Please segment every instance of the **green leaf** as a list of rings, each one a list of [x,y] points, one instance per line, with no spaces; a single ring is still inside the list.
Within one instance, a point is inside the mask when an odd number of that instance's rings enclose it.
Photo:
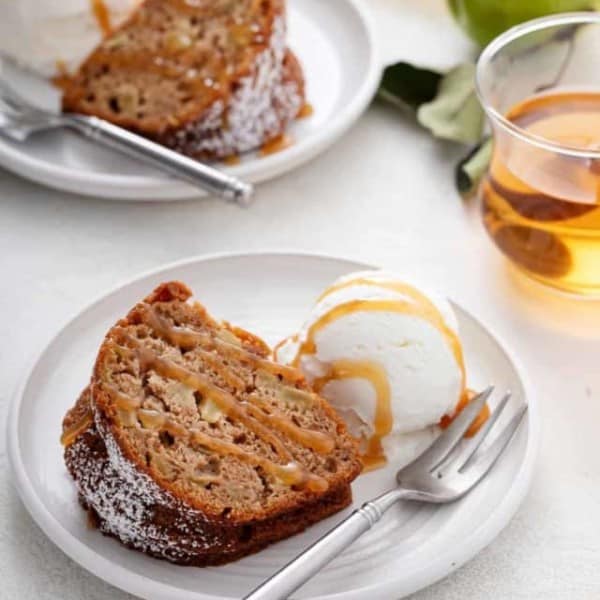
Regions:
[[[422,104],[434,99],[438,91],[439,84],[443,74],[427,69],[416,67],[405,62],[399,62],[385,69],[378,93],[381,98],[394,104],[412,109],[416,109]]]
[[[433,100],[420,106],[417,112],[417,118],[420,124],[427,128],[437,137],[467,144],[477,143],[481,139],[484,123],[484,114],[475,92],[475,66],[469,62],[454,68],[445,75],[439,85],[438,93]]]
[[[475,190],[477,185],[486,171],[491,159],[493,146],[491,137],[486,139],[472,149],[457,165],[455,171],[455,180],[456,186],[460,194],[464,196],[468,196]]]

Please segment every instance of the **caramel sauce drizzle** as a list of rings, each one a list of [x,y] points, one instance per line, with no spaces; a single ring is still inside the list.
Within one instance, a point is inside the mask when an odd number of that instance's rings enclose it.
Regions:
[[[64,429],[59,442],[65,447],[69,446],[84,432],[90,427],[93,422],[93,414],[91,408],[87,408],[89,409],[74,423],[69,427]]]
[[[268,403],[258,396],[250,395],[249,400],[250,404],[248,409],[252,415],[265,420],[274,427],[285,433],[296,442],[321,454],[327,454],[333,451],[335,447],[334,440],[327,434],[317,431],[302,428],[289,420],[282,412],[268,404]]]
[[[241,159],[239,155],[234,155],[236,154],[225,157],[222,162],[226,165],[229,166],[233,166],[237,165],[241,163]]]
[[[442,315],[432,301],[414,287],[401,282],[381,281],[366,277],[346,281],[330,287],[317,299],[317,303],[339,290],[358,285],[373,286],[394,291],[409,299],[374,299],[352,300],[334,307],[320,317],[309,329],[305,339],[299,347],[292,364],[298,368],[302,355],[314,355],[317,349],[315,340],[317,333],[336,320],[353,313],[363,311],[379,311],[394,312],[414,316],[427,322],[440,331],[453,354],[461,374],[461,396],[459,404],[466,402],[466,373],[462,348],[458,335],[447,325]],[[393,417],[391,409],[391,395],[388,376],[382,366],[366,361],[339,361],[332,364],[329,372],[323,377],[316,380],[313,384],[317,393],[324,388],[327,383],[333,380],[355,378],[364,379],[370,382],[376,394],[374,433],[367,442],[367,447],[362,460],[367,470],[380,466],[387,461],[380,441],[392,431]],[[486,419],[482,412],[483,423]],[[444,417],[441,422],[446,422]]]
[[[451,415],[444,415],[439,424],[440,428],[445,429],[455,420],[462,411],[470,402],[474,398],[477,393],[473,390],[467,389],[463,394],[453,414]],[[487,402],[474,420],[465,434],[465,437],[469,438],[475,435],[490,416],[490,409]]]
[[[261,425],[267,425],[280,430],[288,435],[301,444],[323,454],[331,452],[335,446],[334,440],[328,435],[321,432],[305,429],[296,425],[282,413],[270,405],[257,395],[251,395],[248,402],[240,402],[231,394],[212,384],[207,377],[187,370],[170,361],[159,358],[145,349],[139,348],[138,353],[147,368],[155,370],[159,375],[179,381],[185,385],[194,389],[213,401],[228,416],[244,423],[248,428],[274,446],[282,457],[289,461],[291,457],[278,437]]]
[[[140,51],[121,41],[128,36],[115,31],[111,18],[110,4],[105,0],[89,0],[92,14],[104,40],[91,55],[92,65],[110,65],[111,69],[128,71],[135,69],[155,74],[166,81],[176,79],[183,87],[178,93],[186,105],[180,114],[174,115],[169,103],[165,102],[165,111],[160,114],[168,119],[171,125],[178,125],[183,118],[197,116],[193,107],[187,105],[191,99],[201,95],[205,101],[204,106],[208,106],[222,95],[222,90],[229,88],[231,75],[245,64],[248,45],[257,43],[266,33],[271,21],[262,10],[240,12],[241,18],[227,28],[228,38],[232,43],[223,43],[216,51],[200,40],[202,27],[193,28],[191,33],[187,27],[172,23],[159,33],[159,49],[155,52]],[[195,0],[175,0],[177,5],[177,11],[203,22],[215,22],[221,29],[232,8],[225,2],[210,2]],[[149,13],[142,2],[131,14],[122,32],[144,33],[148,26]],[[59,87],[65,89],[70,85],[72,78],[63,74],[52,81]],[[128,100],[129,95],[117,93],[117,98],[124,97],[126,103],[137,104]],[[215,4],[221,5],[215,14]],[[195,34],[199,29],[200,37]]]
[[[365,452],[361,458],[366,471],[374,469],[384,465],[387,461],[381,442],[382,438],[389,434],[392,430],[393,418],[391,407],[391,393],[388,376],[384,368],[378,363],[367,361],[359,361],[341,360],[332,363],[330,370],[326,376],[316,379],[313,383],[314,390],[318,393],[331,381],[353,378],[365,379],[372,385],[376,395],[376,400],[373,435],[369,438]]]
[[[167,414],[157,410],[149,409],[136,409],[136,415],[143,426],[154,430],[163,429],[175,437],[185,439],[222,455],[234,456],[242,462],[259,467],[286,485],[303,485],[312,491],[325,491],[329,485],[324,479],[308,472],[296,462],[290,459],[284,466],[252,453],[247,452],[236,445],[209,435],[197,429],[187,429],[169,418]],[[212,482],[220,481],[218,477],[213,477]],[[201,477],[205,480],[206,476]]]
[[[203,362],[212,370],[236,390],[244,390],[246,387],[246,383],[239,377],[228,369],[226,365],[222,362],[217,354],[204,350],[197,346],[194,350],[197,355],[202,358]]]
[[[110,18],[110,13],[108,8],[103,0],[91,0],[91,5],[94,16],[98,25],[104,36],[108,36],[112,31],[111,23]]]
[[[123,331],[119,330],[120,339],[126,346],[116,348],[133,351],[137,357],[142,370],[152,370],[161,376],[178,381],[214,402],[225,415],[244,424],[250,430],[270,445],[286,464],[282,465],[246,452],[235,445],[194,430],[195,441],[201,437],[208,447],[216,452],[224,451],[248,462],[253,461],[282,482],[292,485],[302,485],[314,491],[327,490],[328,484],[326,480],[309,472],[295,461],[281,440],[270,428],[286,433],[293,440],[322,454],[327,454],[335,448],[335,441],[328,434],[300,427],[258,395],[251,395],[246,402],[240,401],[228,392],[213,384],[207,376],[189,370],[172,361],[160,357]],[[188,328],[171,325],[151,305],[141,305],[144,311],[145,322],[161,337],[184,350],[190,350],[202,344],[214,347],[222,346],[243,360],[265,370],[273,375],[288,371],[297,376],[296,371],[262,358],[237,345]],[[135,411],[141,422],[166,428],[172,435],[185,435],[182,427],[157,411],[150,412],[140,408],[135,399],[124,401],[116,395],[115,403],[120,402],[121,407],[129,406]],[[203,353],[208,354],[204,349],[200,348]]]
[[[273,347],[273,356],[277,359],[280,350],[289,342],[295,343],[299,341],[299,334],[294,334],[283,339],[279,342]]]
[[[275,138],[263,144],[260,149],[259,154],[262,156],[267,156],[284,150],[289,147],[293,145],[294,139],[290,135],[286,134],[281,134]]]
[[[448,326],[439,310],[429,298],[412,286],[401,282],[391,281],[380,281],[366,277],[340,283],[327,289],[316,301],[319,302],[331,294],[340,290],[357,285],[373,286],[394,291],[407,297],[415,303],[412,309],[411,304],[401,300],[390,300],[391,303],[397,303],[398,308],[392,311],[416,316],[428,322],[441,332],[453,354],[461,372],[463,391],[466,384],[466,372],[461,344],[458,335]],[[365,301],[371,303],[366,309],[362,307],[354,310],[378,310],[375,303],[388,301]]]
[[[257,419],[249,414],[244,404],[240,402],[231,394],[212,384],[209,378],[201,374],[193,372],[176,364],[175,362],[158,357],[154,353],[143,347],[138,345],[136,352],[140,362],[141,369],[145,371],[152,370],[162,377],[175,380],[198,392],[203,396],[213,401],[225,415],[242,423],[249,429],[273,447],[278,455],[284,460],[289,461],[293,458],[280,439],[267,428]],[[135,342],[132,337],[129,342]]]
[[[103,381],[103,386],[113,399],[118,418],[127,426],[139,420],[145,428],[163,429],[175,437],[189,439],[217,453],[234,456],[243,462],[260,467],[284,484],[292,486],[301,486],[313,491],[326,491],[329,483],[323,478],[312,473],[296,462],[281,440],[270,428],[286,433],[291,439],[322,454],[327,454],[335,448],[335,441],[328,434],[303,428],[292,422],[289,418],[256,394],[249,395],[247,402],[238,400],[230,393],[213,384],[207,376],[189,370],[172,361],[160,357],[127,334],[123,328],[116,331],[118,340],[113,340],[113,350],[130,353],[137,357],[141,371],[152,370],[162,377],[178,381],[209,399],[227,416],[242,423],[264,441],[270,445],[285,464],[280,464],[246,451],[234,444],[214,437],[196,429],[187,429],[172,419],[163,411],[142,408],[142,400],[122,393],[113,385]],[[183,349],[193,349],[202,343],[216,346],[223,344],[228,350],[260,367],[266,366],[269,373],[276,375],[282,371],[289,370],[296,374],[295,370],[278,365],[255,355],[243,348],[201,332],[171,325],[149,305],[144,305],[146,321],[160,336]],[[64,444],[68,445],[92,423],[92,414],[90,410],[89,419],[63,433]],[[202,353],[209,354],[204,349],[198,348]]]
[[[56,60],[55,65],[57,73],[57,78],[61,78],[69,76],[68,75],[68,69],[66,64],[64,60]]]
[[[328,487],[327,481],[320,477],[308,472],[288,455],[286,464],[282,465],[244,450],[235,444],[211,436],[197,429],[187,429],[170,418],[164,412],[152,409],[137,408],[134,413],[144,427],[156,430],[163,429],[175,437],[184,439],[200,445],[218,454],[234,456],[243,462],[259,467],[286,485],[295,486],[303,486],[312,491],[325,491]],[[155,369],[156,363],[157,357],[153,357],[153,364],[149,367],[154,369],[160,374],[160,370]],[[188,381],[182,381],[177,375],[176,379],[188,385]]]
[[[299,111],[297,117],[298,119],[302,119],[307,118],[313,115],[314,113],[314,108],[311,104],[307,102],[302,107]]]
[[[93,424],[93,411],[89,406],[82,416],[68,428],[64,429],[59,442],[65,447],[69,446],[84,432]],[[117,388],[109,384],[105,384],[114,401],[116,408],[125,411],[133,411],[140,407],[142,403],[141,399],[136,399],[121,393]]]
[[[312,491],[327,491],[328,485],[326,480],[307,471],[295,461],[291,461],[284,465],[278,464],[252,453],[247,452],[235,445],[213,437],[197,430],[191,430],[191,437],[193,441],[211,450],[221,454],[231,455],[248,464],[260,467],[286,485],[292,486],[297,485],[303,485]]]
[[[169,324],[153,307],[147,304],[143,304],[139,306],[144,310],[148,325],[162,338],[184,350],[191,350],[200,345],[210,348],[223,348],[232,353],[239,359],[257,369],[261,369],[273,375],[282,375],[298,380],[298,374],[296,369],[282,365],[261,357],[241,347],[221,339],[213,337],[206,333]]]
[[[387,299],[381,300],[365,299],[363,300],[354,300],[335,306],[316,321],[309,329],[306,340],[303,341],[292,364],[297,367],[302,355],[316,353],[315,337],[317,333],[331,323],[343,317],[356,312],[371,312],[375,311],[386,312],[392,312],[414,316],[429,322],[441,331],[448,341],[462,374],[463,382],[465,377],[464,372],[464,363],[462,357],[462,351],[457,337],[445,324],[442,317],[434,307],[414,303],[399,299]]]

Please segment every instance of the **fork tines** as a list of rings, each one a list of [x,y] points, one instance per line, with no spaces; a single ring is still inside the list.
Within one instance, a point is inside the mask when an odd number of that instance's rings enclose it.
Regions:
[[[495,387],[491,386],[473,398],[452,423],[424,453],[404,470],[416,474],[420,471],[428,473],[438,480],[456,484],[457,492],[464,493],[479,481],[491,468],[511,440],[527,410],[527,404],[520,407],[509,421],[496,436],[490,435],[499,418],[509,403],[511,396],[510,392],[505,393],[486,421],[472,438],[464,439],[465,434],[494,391]],[[480,450],[481,444],[489,437],[495,437],[486,449]]]

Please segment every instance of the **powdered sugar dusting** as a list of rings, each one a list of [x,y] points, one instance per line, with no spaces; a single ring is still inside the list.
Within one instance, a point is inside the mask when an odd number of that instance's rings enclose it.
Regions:
[[[77,474],[76,481],[80,495],[88,506],[94,509],[100,519],[99,530],[116,537],[127,545],[158,557],[178,562],[185,562],[200,554],[212,551],[227,552],[231,547],[231,542],[206,531],[206,518],[201,512],[186,505],[161,488],[147,475],[138,470],[122,453],[112,434],[102,424],[102,419],[96,418],[95,426],[84,436],[80,436],[67,450],[67,462],[72,470]],[[169,513],[168,526],[161,526],[155,516]],[[98,437],[90,443],[94,433]]]
[[[284,75],[284,61],[286,53],[286,28],[284,16],[278,16],[274,21],[273,30],[268,47],[256,57],[253,70],[249,75],[240,80],[227,105],[220,101],[215,102],[200,119],[187,125],[162,141],[167,144],[186,154],[225,157],[255,149],[267,140],[275,137],[281,133],[286,124],[295,118],[304,101],[302,90],[298,84],[292,81],[286,81]]]

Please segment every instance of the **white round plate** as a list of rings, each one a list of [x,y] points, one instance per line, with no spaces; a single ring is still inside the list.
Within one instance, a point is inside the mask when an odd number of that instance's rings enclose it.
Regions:
[[[251,254],[210,256],[177,263],[149,273],[116,289],[87,307],[63,328],[40,355],[14,399],[8,423],[8,449],[17,485],[25,505],[43,530],[66,554],[96,575],[129,592],[155,600],[167,599],[208,600],[239,598],[338,522],[351,508],[316,525],[305,532],[230,565],[214,568],[179,567],[133,552],[87,526],[84,511],[78,506],[75,488],[64,466],[59,438],[62,417],[88,381],[95,354],[108,327],[163,280],[178,279],[188,283],[212,313],[254,331],[272,343],[296,330],[316,296],[339,275],[370,267],[341,259],[299,254]],[[531,410],[516,436],[487,479],[460,501],[446,507],[405,503],[394,507],[374,529],[367,533],[298,592],[296,598],[348,600],[397,599],[442,578],[471,558],[495,537],[515,513],[528,488],[534,465],[539,433],[539,421],[535,401],[512,357],[487,329],[457,305],[457,312],[467,359],[469,384],[477,389],[493,381],[500,389],[512,389],[515,405],[527,401]],[[353,485],[355,507],[393,485],[395,469],[391,466],[360,476]]]
[[[244,156],[240,164],[232,167],[218,166],[224,171],[250,182],[256,183],[279,175],[315,157],[343,134],[365,109],[373,96],[381,74],[381,68],[375,48],[372,26],[357,0],[288,0],[289,43],[304,67],[307,89],[307,98],[314,109],[314,115],[297,121],[290,126],[289,133],[295,141],[289,148],[265,157],[249,154]],[[23,144],[0,137],[0,165],[34,181],[56,188],[77,193],[116,199],[143,200],[173,200],[199,197],[204,194],[193,187],[162,175],[138,162],[96,145],[70,132],[58,130],[35,135]],[[58,104],[58,94],[46,83],[24,73],[7,61],[0,61],[3,76],[25,97],[51,108]]]

